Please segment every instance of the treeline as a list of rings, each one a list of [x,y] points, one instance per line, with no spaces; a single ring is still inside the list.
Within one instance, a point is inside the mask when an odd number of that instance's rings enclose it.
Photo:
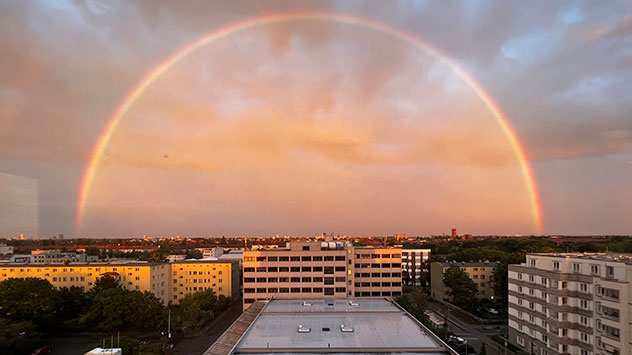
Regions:
[[[75,287],[57,289],[46,280],[37,278],[20,278],[8,279],[0,282],[0,354],[26,354],[38,345],[43,336],[55,333],[137,331],[158,332],[167,330],[167,312],[171,309],[173,330],[186,328],[199,329],[215,317],[215,314],[227,308],[231,300],[223,296],[217,297],[212,290],[201,291],[184,297],[179,305],[164,306],[160,300],[150,292],[131,291],[123,288],[116,279],[106,276],[97,280],[93,288],[86,292],[81,288]]]

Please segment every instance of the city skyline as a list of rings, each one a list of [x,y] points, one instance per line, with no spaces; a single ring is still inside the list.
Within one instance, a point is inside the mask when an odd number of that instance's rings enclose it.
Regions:
[[[632,226],[628,211],[632,208],[632,87],[631,24],[630,9],[616,3],[563,2],[527,4],[499,2],[438,3],[404,2],[391,6],[374,2],[260,2],[106,3],[56,2],[2,3],[6,16],[0,41],[7,50],[0,73],[0,172],[37,180],[37,228],[39,236],[57,235],[95,237],[143,235],[318,235],[324,231],[343,235],[440,234],[452,227],[474,235],[502,234],[629,234]]]

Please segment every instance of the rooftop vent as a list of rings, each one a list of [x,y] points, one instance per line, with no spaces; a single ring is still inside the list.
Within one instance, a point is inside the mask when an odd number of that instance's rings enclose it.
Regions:
[[[341,325],[340,328],[341,326],[341,331],[344,332],[353,332],[354,330],[353,328],[349,327],[345,327],[345,325]]]
[[[301,333],[309,333],[311,330],[311,328],[307,326],[299,325],[298,328],[298,332]]]
[[[302,301],[302,306],[312,306],[312,303],[304,301],[303,303]]]
[[[350,306],[359,306],[359,303],[355,302],[350,300],[349,303]]]
[[[328,327],[324,327],[323,326],[322,331],[330,331],[330,328]]]

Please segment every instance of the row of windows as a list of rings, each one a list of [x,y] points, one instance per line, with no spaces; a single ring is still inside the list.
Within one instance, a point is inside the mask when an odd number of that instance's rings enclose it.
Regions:
[[[210,275],[213,273],[210,271],[205,271],[207,272],[201,271],[188,271],[188,275]],[[220,275],[222,275],[222,271],[221,270],[217,272]],[[173,274],[175,276],[177,275],[177,271],[174,271]],[[213,268],[213,272],[214,271],[217,269]],[[186,275],[186,272],[185,273]]]
[[[305,262],[318,261],[345,261],[345,255],[338,255],[336,256],[270,256],[244,257],[244,262],[291,262],[289,261],[296,262],[301,261]]]
[[[250,277],[244,277],[244,283],[267,283],[265,282],[271,283],[282,282],[280,283],[291,282],[295,283],[300,282],[323,282],[323,280],[325,284],[332,284],[335,282],[345,282],[347,278],[343,277],[295,277],[267,277],[269,278],[261,277],[256,278]]]
[[[401,258],[401,254],[356,254],[355,257],[357,259],[363,259],[380,258],[384,259],[385,258]]]
[[[354,264],[355,269],[356,268],[391,268],[389,267],[396,268],[401,268],[401,263],[391,263],[393,264],[387,263],[382,263],[384,264],[377,263],[373,263],[371,264]]]
[[[335,291],[335,293],[345,293],[347,288],[341,287],[331,288],[313,287],[315,288],[307,287],[293,287],[291,288],[244,288],[244,294],[263,293],[323,293],[323,291],[325,295],[333,295]]]
[[[402,276],[402,274],[398,272],[399,273],[356,273],[354,274],[356,278],[360,278],[379,277],[394,277],[398,278]]]
[[[335,270],[335,272],[346,272],[346,266],[326,267],[319,266],[311,267],[305,266],[301,267],[295,266],[297,267],[244,267],[244,272],[323,272],[326,274],[333,274]]]
[[[356,282],[355,285],[357,287],[401,287],[401,282],[373,282]]]
[[[396,292],[384,291],[374,291],[370,292],[355,292],[355,297],[369,297],[374,296],[372,297],[387,296],[401,296],[401,292],[395,291]]]

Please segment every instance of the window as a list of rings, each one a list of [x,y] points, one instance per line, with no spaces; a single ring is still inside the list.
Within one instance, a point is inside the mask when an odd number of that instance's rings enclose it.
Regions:
[[[279,267],[279,272],[289,272],[289,267]]]
[[[614,267],[612,266],[606,266],[606,277],[612,278],[613,276],[614,278]]]
[[[580,324],[584,326],[590,326],[589,323],[589,318],[585,316],[580,316]]]
[[[312,260],[311,256],[303,256],[302,258],[301,256],[301,261],[306,262],[311,262]]]
[[[255,268],[253,267],[244,267],[244,272],[255,272]]]
[[[248,277],[250,278],[244,278],[244,283],[251,283],[255,282],[255,278]]]
[[[520,336],[517,336],[517,337],[516,341],[518,345],[524,346],[525,344],[524,338]]]
[[[265,267],[257,267],[256,270],[256,272],[266,272],[267,270],[267,268]],[[221,275],[221,272],[220,273]]]
[[[324,256],[324,261],[334,261],[334,257],[332,256]]]
[[[312,270],[312,268],[310,267],[302,267],[302,272],[311,272]]]
[[[332,277],[325,277],[324,280],[324,284],[327,285],[333,285],[334,283],[334,278]]]
[[[290,280],[292,283],[297,283],[301,281],[301,278],[299,277],[291,277]]]
[[[531,267],[535,267],[536,265],[536,260],[532,258],[531,260],[530,258],[530,265]]]
[[[300,272],[301,270],[301,268],[297,266],[295,267],[290,267],[290,271],[293,272]]]
[[[289,293],[289,288],[279,288],[279,293]]]
[[[346,288],[342,287],[344,288],[335,288],[335,292],[338,293],[344,293],[346,292]]]
[[[323,292],[323,288],[317,287],[315,288],[313,288],[313,293],[321,293]]]
[[[558,262],[553,262],[553,268],[556,270],[560,270],[560,263]]]
[[[316,272],[321,272],[323,271],[323,267],[321,266],[315,266],[314,268],[313,266],[313,271]]]
[[[267,289],[265,288],[257,288],[256,291],[258,293],[267,293]]]
[[[580,292],[587,293],[588,291],[588,285],[585,283],[580,283]]]
[[[264,256],[258,256],[257,258],[256,256],[256,261],[259,262],[264,262],[268,259]]]
[[[584,299],[580,299],[580,308],[585,309],[589,309],[589,303],[588,301]]]
[[[566,281],[562,281],[561,284],[561,289],[567,289],[568,283]]]
[[[274,256],[270,256],[269,258],[268,256],[268,262],[276,262],[278,261],[278,257]]]
[[[321,256],[314,256],[313,259],[313,261],[323,261],[323,257]]]
[[[297,287],[294,287],[290,289],[290,293],[299,293],[301,292],[301,288]]]
[[[333,297],[334,293],[334,288],[324,288],[324,295],[332,295]]]
[[[285,256],[280,256],[279,258],[279,262],[287,262],[289,261],[289,257]]]
[[[578,272],[576,273],[580,272],[580,264],[578,263],[573,263],[572,270],[573,268],[573,272]]]
[[[253,288],[244,288],[244,293],[255,293],[255,289]]]
[[[268,267],[268,272],[278,272],[278,268],[276,267]]]
[[[309,246],[302,246],[302,250],[305,251],[309,251]]]
[[[580,337],[582,342],[586,343],[590,343],[590,339],[589,335],[583,332],[580,332]]]
[[[291,256],[290,259],[290,261],[295,262],[296,262],[300,261],[300,257],[298,256]]]
[[[301,291],[303,293],[310,293],[312,292],[312,288],[302,288]]]
[[[599,265],[591,265],[591,273],[594,274],[599,274],[600,270]]]
[[[345,272],[346,270],[345,266],[336,266],[335,269],[336,272]]]
[[[304,282],[312,282],[312,278],[310,277],[302,277],[301,281]]]
[[[324,274],[333,274],[334,272],[334,267],[324,267]]]

